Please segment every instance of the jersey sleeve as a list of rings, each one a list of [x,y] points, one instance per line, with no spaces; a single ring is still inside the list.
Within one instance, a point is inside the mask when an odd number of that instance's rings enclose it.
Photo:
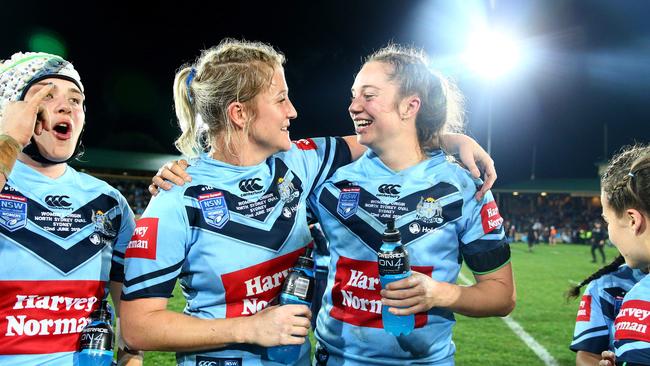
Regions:
[[[505,237],[505,233],[502,226],[503,220],[500,215],[498,208],[491,192],[485,194],[481,202],[476,201],[474,197],[475,190],[465,190],[463,197],[463,218],[460,236],[461,245],[460,249],[464,260],[474,274],[487,274],[499,269],[510,261],[510,249]],[[475,184],[467,173],[461,185],[469,186]]]
[[[624,298],[623,303],[615,321],[615,336],[616,362],[627,365],[650,365],[650,287],[648,281],[650,278],[646,277],[634,286]]]
[[[152,297],[171,297],[176,280],[180,273],[186,257],[186,246],[189,241],[189,225],[180,187],[175,187],[172,191],[162,192],[150,202],[142,217],[137,221],[135,230],[126,250],[125,261],[125,279],[123,289],[122,299],[127,300]]]
[[[603,314],[601,303],[600,288],[598,281],[593,281],[588,286],[581,299],[579,308],[577,314],[573,337],[570,347],[573,352],[584,351],[599,354],[604,351],[609,349],[610,339],[610,333],[609,328],[610,324]]]
[[[118,196],[119,208],[121,212],[120,227],[113,249],[110,276],[110,281],[120,282],[124,282],[124,261],[126,249],[135,228],[135,217],[126,199],[120,194]]]
[[[328,178],[340,167],[349,164],[352,158],[350,150],[344,139],[340,137],[322,137],[320,138],[311,138],[294,141],[291,149],[284,154],[284,158],[290,165],[294,169],[301,171],[308,180],[309,188],[310,193]]]

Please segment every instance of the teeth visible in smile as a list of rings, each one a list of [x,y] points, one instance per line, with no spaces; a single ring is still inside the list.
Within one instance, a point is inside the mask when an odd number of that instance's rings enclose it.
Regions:
[[[288,127],[284,127],[280,129],[283,131],[287,131],[288,133]]]
[[[365,127],[373,123],[372,121],[368,120],[356,120],[355,123],[355,127]]]

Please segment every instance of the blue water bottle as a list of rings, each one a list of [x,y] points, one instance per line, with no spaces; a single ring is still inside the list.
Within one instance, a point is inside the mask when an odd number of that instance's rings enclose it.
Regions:
[[[315,283],[314,268],[314,261],[312,257],[312,248],[308,247],[304,255],[300,256],[295,266],[291,268],[289,274],[284,283],[282,291],[280,295],[280,305],[293,304],[301,304],[310,307],[312,301]],[[284,346],[277,346],[268,348],[268,356],[270,360],[286,364],[290,364],[296,362],[300,355],[301,345],[288,345]]]
[[[401,243],[401,237],[399,231],[395,228],[395,224],[394,220],[388,220],[382,239],[383,242],[378,253],[378,267],[382,289],[385,289],[389,283],[409,277],[411,274],[408,253]],[[409,334],[414,328],[414,315],[398,316],[389,312],[387,306],[382,306],[382,321],[384,329],[389,333],[396,336]]]
[[[105,299],[101,301],[99,308],[92,313],[90,319],[90,323],[85,327],[81,333],[78,360],[78,366],[111,366],[113,359],[114,333],[111,323],[112,315],[108,301]]]

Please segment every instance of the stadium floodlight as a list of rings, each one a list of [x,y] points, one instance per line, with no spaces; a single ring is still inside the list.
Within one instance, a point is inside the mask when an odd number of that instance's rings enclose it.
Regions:
[[[492,81],[500,78],[518,65],[521,56],[518,43],[515,38],[505,32],[494,30],[483,30],[476,33],[469,38],[468,44],[466,50],[463,55],[464,62],[468,68],[476,73],[481,77],[487,80]]]
[[[464,62],[468,69],[477,74],[488,82],[488,89],[491,89],[492,85],[497,79],[501,78],[517,66],[520,60],[520,53],[517,41],[510,34],[500,31],[487,29],[483,29],[478,31],[469,37],[466,50],[462,56]],[[488,95],[487,150],[488,154],[492,155],[492,93],[488,90]]]

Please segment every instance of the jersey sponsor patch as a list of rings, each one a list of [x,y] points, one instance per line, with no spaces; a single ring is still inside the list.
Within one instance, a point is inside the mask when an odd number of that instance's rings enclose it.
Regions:
[[[340,256],[336,266],[335,282],[331,293],[333,305],[330,315],[334,318],[353,325],[376,328],[383,328],[381,314],[382,307],[380,291],[381,287],[378,270],[377,261],[362,261]],[[416,328],[422,327],[426,324],[427,318],[426,312],[416,314],[415,319]],[[432,266],[413,266],[412,269],[430,276],[433,270]]]
[[[641,300],[631,300],[624,302],[615,320],[615,341],[628,340],[632,340],[646,342],[650,342],[650,334],[648,331],[648,327],[650,324],[650,302]]]
[[[104,294],[105,283],[101,281],[84,281],[78,280],[40,281],[0,281],[0,345],[0,355],[21,354],[36,354],[74,351],[78,348],[79,334],[86,325],[90,314],[98,305]]]
[[[242,358],[233,358],[231,357],[227,358],[223,358],[211,357],[196,355],[196,366],[242,366]]]
[[[205,221],[209,225],[214,227],[220,229],[230,220],[229,212],[224,195],[221,191],[204,194],[198,196],[199,205]]]
[[[481,211],[481,215],[483,230],[485,234],[489,233],[498,228],[502,225],[503,219],[500,215],[498,208],[495,201],[492,201],[482,206]]]
[[[8,194],[0,194],[0,226],[12,232],[26,226],[27,210],[27,200],[25,197]]]
[[[424,223],[430,224],[433,223],[438,224],[442,224],[444,220],[443,213],[443,209],[439,201],[432,197],[421,197],[416,207],[416,218]]]
[[[125,255],[126,258],[140,258],[156,260],[157,235],[159,218],[150,217],[152,218],[142,218],[137,221],[133,236],[132,237],[128,244]]]
[[[250,316],[263,309],[280,293],[284,280],[288,275],[289,270],[297,260],[300,254],[304,253],[304,248],[253,266],[225,274],[221,276],[222,283],[225,290],[226,308],[226,317],[229,318],[243,316]]]
[[[292,142],[301,150],[316,150],[317,148],[317,144],[310,138],[306,138],[308,139],[302,139]]]
[[[580,321],[584,321],[588,322],[590,321],[591,311],[591,302],[592,296],[590,295],[583,295],[581,301],[580,300],[580,305],[577,313],[576,322]]]
[[[354,215],[357,211],[358,205],[359,205],[360,189],[359,187],[350,187],[348,188],[342,188],[339,195],[337,206],[337,212],[343,219],[347,219]]]

